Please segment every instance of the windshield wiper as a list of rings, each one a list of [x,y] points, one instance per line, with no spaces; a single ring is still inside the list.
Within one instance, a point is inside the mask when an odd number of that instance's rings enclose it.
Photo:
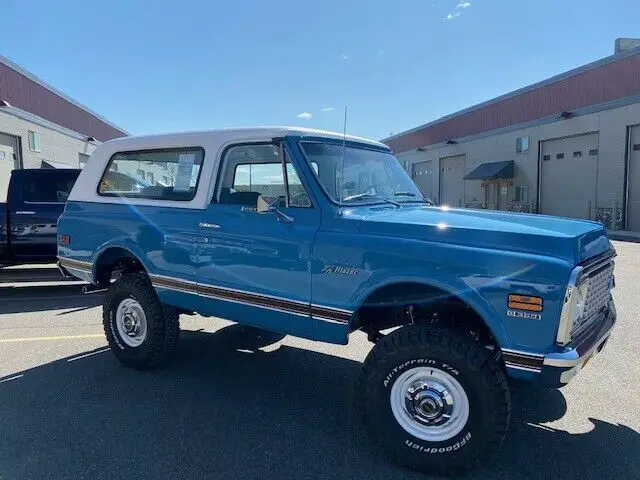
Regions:
[[[354,195],[344,198],[343,201],[358,200],[368,198],[380,200],[386,203],[393,205],[400,208],[400,204],[391,200],[384,198],[380,196],[368,193],[363,193],[361,194]]]
[[[418,195],[412,192],[396,192],[392,195],[396,196],[417,197]],[[432,205],[435,205],[432,201],[428,199],[423,196],[420,196],[420,198],[415,200],[409,200],[412,201],[417,201],[425,203]]]

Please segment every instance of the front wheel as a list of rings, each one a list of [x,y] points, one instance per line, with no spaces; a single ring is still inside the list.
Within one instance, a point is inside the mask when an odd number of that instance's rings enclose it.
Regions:
[[[468,469],[496,451],[501,444],[508,428],[510,413],[510,396],[504,372],[489,350],[484,348],[465,332],[444,328],[420,325],[410,325],[396,330],[388,335],[373,348],[366,360],[359,379],[358,400],[365,426],[375,442],[380,445],[399,463],[430,473],[451,473]]]
[[[127,366],[139,369],[146,369],[156,367],[168,360],[173,354],[176,348],[179,331],[179,316],[174,308],[161,304],[146,274],[137,272],[123,275],[110,285],[103,306],[103,326],[110,347],[120,362]]]

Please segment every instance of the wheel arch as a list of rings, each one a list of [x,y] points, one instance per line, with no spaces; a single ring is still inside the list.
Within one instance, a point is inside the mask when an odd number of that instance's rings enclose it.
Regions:
[[[96,254],[93,268],[92,277],[95,284],[100,285],[107,285],[111,280],[113,272],[120,270],[130,272],[142,271],[148,274],[148,270],[139,256],[126,246],[118,245],[110,245],[104,247]]]
[[[380,308],[396,310],[407,305],[421,305],[436,311],[444,304],[466,311],[469,319],[475,326],[486,329],[499,347],[510,343],[506,330],[490,305],[482,298],[478,292],[467,287],[463,288],[456,288],[430,279],[409,277],[392,279],[376,284],[361,292],[354,303],[356,307],[350,323],[350,331],[364,329],[368,326],[375,326],[375,318],[379,316]],[[394,324],[386,328],[405,324],[402,319],[394,318]]]

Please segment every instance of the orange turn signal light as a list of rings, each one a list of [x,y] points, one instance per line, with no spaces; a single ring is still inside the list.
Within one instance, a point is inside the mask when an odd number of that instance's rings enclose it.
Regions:
[[[528,311],[537,312],[541,312],[543,309],[543,301],[541,297],[518,295],[512,294],[508,296],[508,308],[512,309]]]

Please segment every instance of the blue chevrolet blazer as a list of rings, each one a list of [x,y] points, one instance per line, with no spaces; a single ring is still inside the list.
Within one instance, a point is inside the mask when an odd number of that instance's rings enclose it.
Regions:
[[[387,146],[375,141],[328,132],[296,128],[255,128],[123,138],[106,142],[93,153],[73,189],[58,224],[58,259],[63,270],[106,291],[103,312],[104,330],[112,351],[123,364],[140,369],[154,368],[169,359],[177,346],[180,313],[200,313],[323,342],[347,344],[351,332],[362,329],[374,344],[357,383],[357,400],[368,434],[399,462],[428,472],[449,472],[471,467],[498,449],[508,428],[510,413],[510,385],[515,382],[551,388],[568,383],[593,355],[602,350],[617,319],[611,296],[615,252],[601,224],[546,216],[447,208],[424,198]]]

